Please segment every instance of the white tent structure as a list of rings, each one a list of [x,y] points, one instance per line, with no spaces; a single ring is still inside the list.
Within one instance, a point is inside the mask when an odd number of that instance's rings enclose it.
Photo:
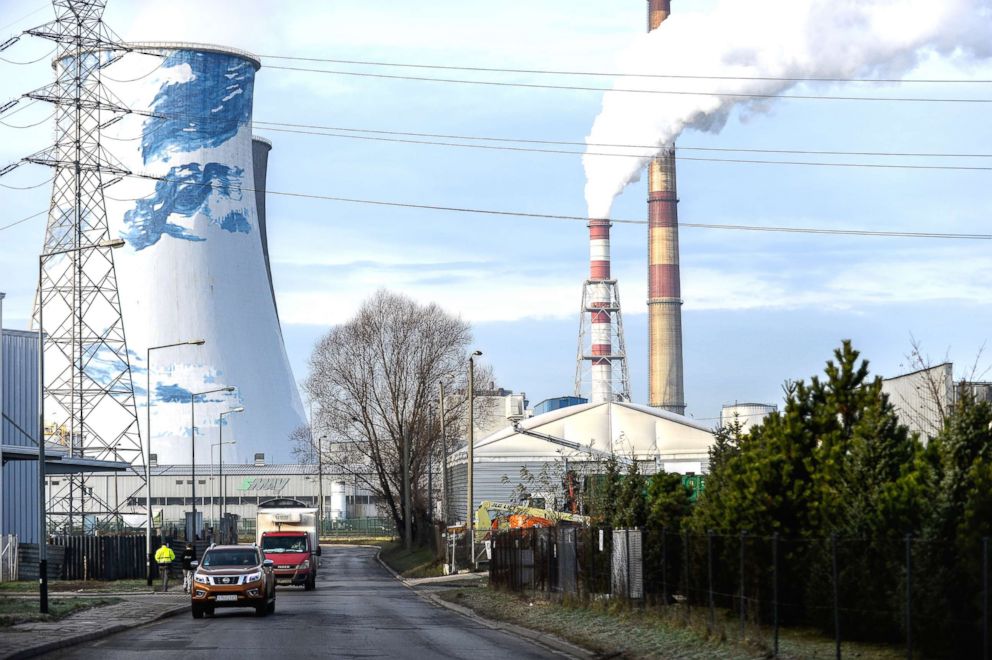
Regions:
[[[654,473],[659,467],[669,472],[698,474],[707,471],[708,451],[714,440],[713,430],[686,417],[656,408],[620,402],[602,402],[567,407],[521,421],[517,427],[508,426],[476,441],[474,452],[474,507],[484,500],[505,501],[513,497],[514,487],[521,482],[521,471],[525,470],[534,476],[548,470],[545,466],[558,465],[568,461],[571,465],[600,463],[613,452],[622,460],[638,460],[644,473]],[[448,520],[464,520],[467,501],[466,471],[467,451],[463,447],[448,456]]]

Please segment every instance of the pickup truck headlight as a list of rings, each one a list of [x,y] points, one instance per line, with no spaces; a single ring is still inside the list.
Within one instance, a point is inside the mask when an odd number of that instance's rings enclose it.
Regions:
[[[194,582],[204,584],[209,584],[209,580],[207,576],[196,572],[193,577]]]
[[[245,579],[246,582],[251,583],[261,581],[262,577],[262,572],[258,572],[247,575]]]
[[[310,564],[309,560],[305,560],[299,565],[298,569],[309,569],[310,565]]]

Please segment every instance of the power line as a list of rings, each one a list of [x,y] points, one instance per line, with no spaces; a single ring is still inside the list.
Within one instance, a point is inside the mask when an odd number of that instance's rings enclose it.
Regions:
[[[905,238],[927,238],[965,240],[992,240],[992,234],[951,233],[939,232],[875,231],[871,230],[785,227],[754,225],[695,223],[680,222],[680,227],[707,229],[825,235],[844,235],[868,237]],[[297,192],[266,190],[265,193],[280,196],[357,204],[403,208],[537,219],[549,219],[588,222],[588,218],[584,216],[487,209],[365,199]],[[159,181],[178,181],[178,179],[144,174],[133,174],[129,176]],[[641,225],[647,225],[647,220],[625,219],[610,219],[611,223]],[[235,188],[242,192],[258,192],[254,189],[246,186],[222,186],[226,188]],[[212,183],[197,183],[181,181],[185,184],[218,188],[223,187]]]
[[[737,80],[760,81],[857,83],[914,83],[937,84],[951,83],[956,84],[964,83],[985,84],[992,83],[992,80],[945,79],[892,79],[825,77],[791,77],[676,74],[625,73],[516,68],[508,68],[425,64],[322,58],[279,55],[260,55],[264,59],[273,59],[370,66],[442,70],[527,74],[582,76],[619,78],[624,77],[641,78],[708,80]]]
[[[641,154],[626,154],[599,152],[585,152],[581,151],[477,144],[470,144],[361,135],[333,133],[263,126],[258,126],[257,130],[342,138],[347,139],[423,145],[493,150],[532,153],[542,153],[576,155],[589,155],[626,158],[652,158],[657,152]],[[758,164],[863,168],[927,170],[978,171],[992,171],[992,166],[923,165],[903,164],[843,163],[827,162],[770,160],[731,158],[693,157],[676,155],[676,161],[717,162],[743,164]]]
[[[34,64],[52,56],[55,52],[55,48],[47,53],[33,60],[24,62],[11,60],[0,56],[0,61],[8,64],[21,66]]]
[[[37,217],[48,213],[48,209],[40,211],[31,215],[3,226],[0,226],[0,232],[14,227]]]
[[[710,96],[734,98],[811,100],[932,103],[976,103],[981,104],[992,103],[992,99],[970,98],[896,97],[848,96],[782,94],[768,94],[733,92],[719,92],[595,87],[585,86],[474,80],[402,75],[282,66],[269,66],[270,69],[372,78],[491,86],[605,92],[613,92],[686,96]]]
[[[254,124],[268,125],[282,127],[316,129],[335,131],[449,139],[535,144],[577,146],[588,147],[658,149],[657,145],[637,144],[595,143],[572,141],[468,135],[399,131],[280,122],[253,120]],[[931,157],[992,158],[992,153],[954,153],[854,151],[746,148],[724,147],[695,147],[679,144],[677,150],[692,151],[817,155],[867,156],[876,157]]]

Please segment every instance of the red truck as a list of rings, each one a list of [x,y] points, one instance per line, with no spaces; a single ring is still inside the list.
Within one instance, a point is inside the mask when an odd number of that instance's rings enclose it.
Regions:
[[[303,585],[307,591],[315,589],[320,552],[316,523],[318,510],[294,499],[281,498],[259,503],[256,526],[257,543],[267,559],[272,560],[277,584]]]

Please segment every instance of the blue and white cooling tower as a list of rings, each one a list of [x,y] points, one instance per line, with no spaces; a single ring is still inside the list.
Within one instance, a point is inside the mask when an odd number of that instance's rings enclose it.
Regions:
[[[261,63],[248,53],[197,44],[150,43],[133,45],[137,51],[107,69],[108,84],[132,109],[153,114],[125,119],[105,130],[105,147],[131,171],[150,178],[130,177],[108,189],[108,209],[112,233],[125,239],[128,245],[115,252],[124,323],[132,361],[143,438],[147,437],[145,402],[151,401],[151,442],[159,463],[190,463],[191,395],[234,385],[236,393],[218,393],[197,397],[195,410],[197,464],[216,460],[220,413],[242,405],[246,411],[224,416],[224,440],[237,443],[223,447],[225,461],[250,460],[256,452],[265,452],[267,462],[292,460],[291,432],[305,422],[299,394],[287,358],[272,293],[264,231],[256,189],[265,184],[265,162],[253,163],[253,151],[267,155],[267,149],[253,149],[252,112],[254,77]],[[146,365],[147,348],[204,338],[204,345],[156,349]],[[151,397],[144,388],[150,368]]]

